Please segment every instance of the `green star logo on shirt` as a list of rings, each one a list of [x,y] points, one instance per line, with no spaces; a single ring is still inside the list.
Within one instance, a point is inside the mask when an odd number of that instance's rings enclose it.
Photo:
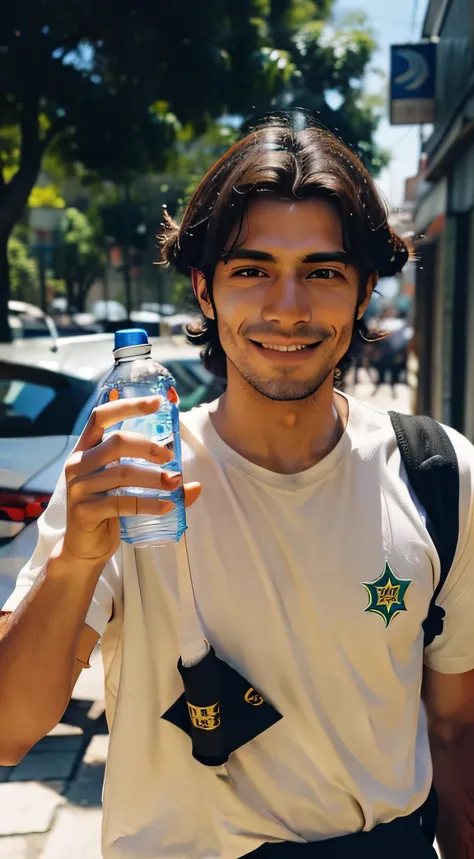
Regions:
[[[364,611],[379,614],[384,620],[386,628],[393,619],[401,612],[407,610],[405,603],[405,599],[407,591],[411,583],[411,580],[405,579],[399,579],[393,572],[387,562],[383,573],[380,577],[373,581],[368,583],[362,582],[363,587],[366,589],[369,597],[369,604]]]

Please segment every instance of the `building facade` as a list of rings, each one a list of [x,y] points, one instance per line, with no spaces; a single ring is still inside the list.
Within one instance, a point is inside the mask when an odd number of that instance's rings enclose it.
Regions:
[[[418,263],[416,281],[416,339],[419,362],[418,411],[429,414],[461,431],[474,441],[474,0],[430,0],[425,19],[422,37],[437,40],[436,118],[433,132],[424,147],[423,172],[414,218],[415,233],[421,237],[417,242]]]

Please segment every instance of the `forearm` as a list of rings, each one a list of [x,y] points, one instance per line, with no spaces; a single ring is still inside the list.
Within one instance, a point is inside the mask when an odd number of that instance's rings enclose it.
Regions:
[[[474,859],[474,725],[465,728],[458,734],[450,735],[449,731],[432,734],[430,740],[434,771],[434,782],[439,796],[439,814],[437,830],[437,837],[441,852],[442,859]]]
[[[3,621],[0,644],[0,759],[0,763],[13,762],[38,740],[52,729],[60,719],[69,700],[74,672],[77,645],[101,570],[95,566],[74,564],[58,552],[51,557],[29,593],[10,617]]]

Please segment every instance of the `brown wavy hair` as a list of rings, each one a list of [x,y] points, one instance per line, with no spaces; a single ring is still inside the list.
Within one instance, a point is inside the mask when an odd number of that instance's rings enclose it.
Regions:
[[[369,274],[376,273],[381,277],[392,276],[401,271],[409,257],[409,248],[388,224],[387,209],[372,178],[357,156],[333,134],[321,126],[310,112],[298,109],[267,114],[247,127],[247,133],[224,154],[204,177],[187,205],[180,226],[166,213],[160,238],[162,262],[167,262],[179,272],[189,275],[192,268],[204,273],[210,300],[215,310],[212,294],[214,273],[218,262],[227,258],[229,237],[236,226],[241,226],[249,200],[259,193],[270,193],[281,199],[326,198],[337,206],[342,221],[344,248],[351,255],[360,274],[360,302],[365,296],[365,288]],[[215,319],[202,318],[187,329],[188,340],[202,346],[203,364],[214,374],[226,379],[226,357],[218,336],[217,313]],[[364,321],[355,319],[351,346],[337,368],[344,371],[358,336],[369,341],[379,339],[378,332],[369,332]]]

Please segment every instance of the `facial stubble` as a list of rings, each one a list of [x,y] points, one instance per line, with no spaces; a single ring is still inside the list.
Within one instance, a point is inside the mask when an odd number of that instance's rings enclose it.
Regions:
[[[332,348],[328,348],[322,365],[307,379],[297,379],[291,378],[293,368],[283,368],[278,371],[278,378],[266,379],[242,359],[231,357],[223,345],[227,360],[244,380],[256,391],[267,398],[276,402],[290,402],[299,401],[313,397],[317,392],[334,373],[338,364],[349,348],[352,335],[352,325],[347,324],[341,328],[338,336],[324,340],[317,348],[323,350],[332,343]],[[219,320],[219,333],[222,344],[231,342],[236,346],[235,340],[228,325]],[[340,355],[341,343],[347,346]],[[238,348],[236,352],[238,357]]]

